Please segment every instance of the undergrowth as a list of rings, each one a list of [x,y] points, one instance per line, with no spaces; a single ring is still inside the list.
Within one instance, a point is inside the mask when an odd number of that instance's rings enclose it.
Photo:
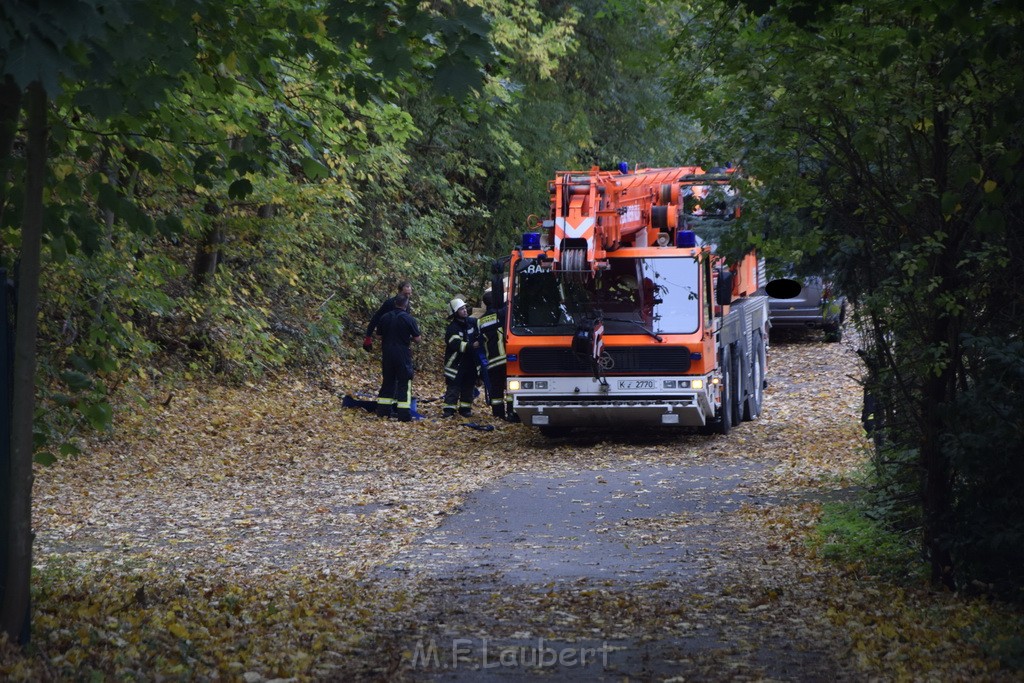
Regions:
[[[859,503],[838,502],[824,504],[821,518],[811,544],[824,559],[847,565],[857,565],[869,574],[888,579],[915,579],[923,577],[924,566],[921,560],[916,542],[909,534],[893,531],[882,522],[872,517],[869,510]]]

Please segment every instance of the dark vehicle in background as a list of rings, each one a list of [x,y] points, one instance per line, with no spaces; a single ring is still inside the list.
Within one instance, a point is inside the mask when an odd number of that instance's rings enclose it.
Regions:
[[[826,342],[839,342],[842,337],[842,327],[845,316],[845,297],[834,295],[830,280],[819,276],[797,277],[793,276],[772,280],[766,285],[765,290],[769,297],[769,320],[772,328],[781,330],[792,329],[820,329],[824,331]]]

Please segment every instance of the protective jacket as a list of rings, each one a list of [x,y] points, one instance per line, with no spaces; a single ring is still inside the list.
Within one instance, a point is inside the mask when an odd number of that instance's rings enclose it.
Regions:
[[[475,382],[477,375],[477,359],[475,351],[472,346],[474,342],[480,341],[480,330],[476,319],[472,317],[460,318],[456,315],[447,326],[445,335],[446,341],[444,373],[447,379],[462,382]]]
[[[484,346],[489,369],[499,366],[504,366],[506,362],[504,325],[505,315],[505,308],[495,310],[490,307],[479,320],[478,324],[480,332],[484,340]]]
[[[366,331],[366,336],[372,337],[376,331],[380,331],[380,322],[383,316],[395,309],[396,295],[385,300],[371,318]],[[409,312],[408,307],[405,311]]]
[[[421,335],[416,320],[406,310],[395,309],[382,316],[379,326],[382,337],[382,345],[385,357],[391,358],[396,362],[405,363],[411,376],[413,371],[411,347],[412,339]]]

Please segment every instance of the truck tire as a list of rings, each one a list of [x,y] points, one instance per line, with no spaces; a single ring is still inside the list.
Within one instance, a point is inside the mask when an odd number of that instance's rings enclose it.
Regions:
[[[724,435],[728,435],[733,425],[733,398],[732,394],[733,386],[731,369],[732,361],[730,350],[727,346],[722,352],[721,365],[723,373],[721,378],[722,396],[720,413],[717,419],[716,428],[717,433]]]
[[[749,421],[757,418],[760,414],[762,408],[766,359],[762,332],[758,330],[752,334],[751,353],[751,389],[747,397],[745,404],[744,419]]]
[[[730,371],[732,382],[732,408],[731,412],[732,422],[732,426],[738,426],[743,419],[744,389],[743,375],[746,367],[744,354],[740,344],[736,344],[733,349],[732,360]]]

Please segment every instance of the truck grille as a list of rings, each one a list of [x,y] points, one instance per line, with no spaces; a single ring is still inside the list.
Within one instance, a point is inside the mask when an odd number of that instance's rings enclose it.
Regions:
[[[620,374],[651,373],[667,374],[688,372],[690,365],[690,350],[685,347],[606,347],[605,352],[612,359],[612,366],[605,369],[605,374],[612,375]],[[520,367],[525,374],[589,374],[591,370],[589,358],[577,356],[570,348],[531,347],[522,349],[519,355]]]

